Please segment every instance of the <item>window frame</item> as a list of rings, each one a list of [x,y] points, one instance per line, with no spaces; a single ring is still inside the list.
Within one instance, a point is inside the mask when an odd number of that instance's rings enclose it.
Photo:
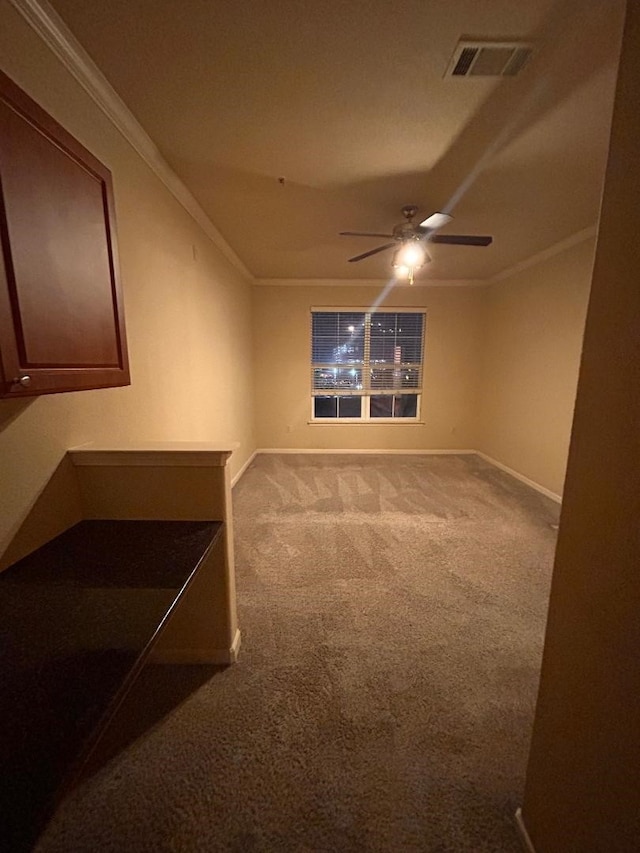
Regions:
[[[403,306],[371,308],[340,306],[311,306],[310,311],[309,334],[310,399],[310,416],[308,424],[317,425],[406,425],[423,424],[422,415],[422,399],[424,391],[424,368],[426,345],[426,331],[427,311],[425,307],[407,307]],[[365,339],[363,361],[363,372],[371,369],[370,362],[370,339],[371,317],[381,314],[395,314],[410,313],[423,315],[422,329],[420,375],[420,385],[415,389],[408,390],[407,394],[416,394],[416,415],[412,417],[371,417],[371,397],[380,396],[401,396],[391,391],[367,388],[360,393],[332,393],[328,388],[326,395],[313,388],[313,371],[322,366],[313,363],[313,313],[360,313],[365,315]],[[315,417],[315,399],[320,396],[335,397],[358,396],[361,400],[361,417]]]

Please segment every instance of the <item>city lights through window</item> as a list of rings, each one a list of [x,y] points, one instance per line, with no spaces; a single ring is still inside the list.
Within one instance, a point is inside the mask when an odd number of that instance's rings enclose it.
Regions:
[[[313,309],[311,315],[311,351],[312,419],[376,421],[387,419],[418,420],[420,409],[425,323],[424,311],[354,311]]]

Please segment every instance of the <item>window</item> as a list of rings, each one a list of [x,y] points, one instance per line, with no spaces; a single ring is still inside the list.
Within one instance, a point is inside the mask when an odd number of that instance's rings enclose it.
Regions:
[[[312,309],[311,354],[312,420],[345,420],[374,421],[417,420],[420,413],[425,317],[423,310],[387,311],[316,310]]]

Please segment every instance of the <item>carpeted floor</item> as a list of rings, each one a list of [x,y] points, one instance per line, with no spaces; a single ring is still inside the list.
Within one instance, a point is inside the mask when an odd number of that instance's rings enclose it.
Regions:
[[[151,667],[144,673],[117,726],[113,749],[121,751],[68,799],[42,839],[37,851],[139,853],[233,851],[237,853],[411,851],[442,853],[521,851],[512,818],[520,801],[537,684],[558,512],[556,505],[474,456],[269,455],[257,457],[234,491],[238,596],[243,642],[240,661],[232,668]]]

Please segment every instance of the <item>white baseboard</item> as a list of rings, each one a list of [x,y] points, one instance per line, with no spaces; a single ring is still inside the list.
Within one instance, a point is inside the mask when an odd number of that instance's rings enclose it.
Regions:
[[[239,629],[235,633],[234,639],[230,648],[209,650],[199,649],[185,649],[155,648],[150,655],[150,662],[154,664],[194,664],[227,665],[235,663],[238,659],[241,642],[241,633]]]
[[[562,503],[562,496],[555,493],[538,483],[523,475],[511,468],[479,451],[474,452],[484,460],[503,471],[554,501],[558,503]]]
[[[517,830],[524,849],[528,853],[536,853],[533,843],[529,835],[525,825],[522,813],[522,809],[518,806],[515,815]]]
[[[239,629],[236,629],[234,639],[230,648],[228,652],[229,657],[227,662],[231,664],[237,662],[239,654],[241,643],[241,633]]]
[[[256,456],[260,451],[256,449],[250,456],[240,469],[231,480],[231,487],[233,488],[241,478],[250,465],[254,460]]]
[[[477,452],[471,449],[390,449],[386,448],[374,449],[352,448],[261,448],[256,451],[256,454],[355,454],[402,455],[471,455]]]

